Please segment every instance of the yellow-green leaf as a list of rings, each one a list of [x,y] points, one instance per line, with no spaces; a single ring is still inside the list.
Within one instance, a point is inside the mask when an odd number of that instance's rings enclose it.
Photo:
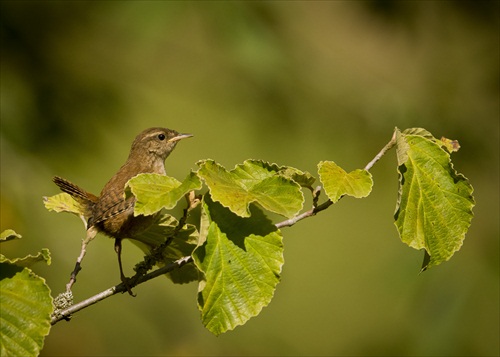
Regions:
[[[405,134],[397,131],[397,150],[400,187],[395,216],[395,223],[402,241],[415,249],[425,249],[426,253],[422,270],[448,260],[460,249],[473,217],[472,209],[475,203],[472,195],[473,189],[466,178],[455,171],[451,162],[449,153],[441,147],[439,143],[427,136]]]
[[[50,332],[50,316],[53,310],[52,300],[50,290],[43,279],[37,276],[29,269],[25,267],[43,259],[50,265],[50,255],[47,249],[43,249],[37,256],[30,256],[20,259],[8,259],[0,254],[0,356],[38,356],[43,346],[45,336]],[[8,230],[1,233],[0,241],[4,242],[10,239],[20,238],[21,236],[12,230]]]
[[[183,198],[185,194],[193,190],[201,189],[201,181],[195,172],[191,172],[182,183],[174,178],[167,176],[155,174],[140,174],[128,181],[126,191],[129,196],[131,193],[136,196],[137,200],[135,203],[134,210],[134,215],[151,215],[163,209],[170,209],[174,208],[179,200]]]
[[[49,288],[43,279],[37,276],[29,269],[5,262],[0,264],[0,304],[1,308],[0,321],[0,356],[38,356],[43,346],[45,336],[50,332],[50,316],[53,310],[52,301]]]
[[[247,322],[250,318],[259,314],[263,307],[267,306],[273,297],[276,286],[278,284],[283,263],[283,246],[281,233],[265,216],[256,206],[250,205],[251,217],[245,218],[236,215],[218,203],[211,200],[209,196],[205,195],[203,210],[208,226],[206,240],[204,244],[196,249],[193,255],[196,264],[203,273],[204,280],[200,282],[198,297],[198,302],[202,317],[202,321],[208,330],[217,335],[223,333]]]
[[[44,204],[46,208],[50,211],[54,211],[58,213],[61,212],[66,212],[78,215],[78,216],[83,217],[85,214],[85,210],[83,206],[76,200],[70,195],[66,193],[61,193],[56,195],[48,197],[44,197]]]
[[[6,229],[8,230],[4,230],[0,235],[0,243],[9,241],[15,239],[20,239],[22,236],[11,229]]]
[[[206,183],[213,199],[229,209],[234,213],[242,217],[250,217],[249,205],[254,201],[267,210],[288,217],[292,217],[302,209],[304,198],[299,184],[291,178],[295,174],[289,171],[290,177],[287,177],[280,167],[255,160],[248,160],[229,171],[211,159],[197,163],[200,167],[198,174]],[[298,179],[307,181],[308,179],[295,173]]]
[[[51,258],[49,250],[46,248],[42,248],[41,252],[39,252],[35,255],[28,255],[23,258],[17,258],[9,259],[4,256],[0,253],[0,262],[7,262],[15,264],[19,266],[25,267],[29,267],[38,262],[44,261],[47,265],[51,265]]]
[[[362,198],[368,196],[370,193],[373,185],[373,181],[370,173],[363,169],[358,169],[348,173],[334,162],[332,161],[323,161],[318,164],[318,172],[325,191],[330,200],[335,203],[344,195],[348,195],[357,198]]]

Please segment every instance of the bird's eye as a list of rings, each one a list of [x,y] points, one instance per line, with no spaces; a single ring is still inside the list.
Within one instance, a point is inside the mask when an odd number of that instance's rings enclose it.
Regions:
[[[162,141],[166,138],[164,134],[159,134],[158,137],[159,140]]]

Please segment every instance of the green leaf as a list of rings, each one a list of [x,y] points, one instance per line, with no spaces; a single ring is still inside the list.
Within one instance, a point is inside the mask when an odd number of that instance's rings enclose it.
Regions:
[[[274,172],[284,177],[294,181],[300,185],[300,186],[312,189],[312,186],[316,179],[308,172],[304,172],[298,169],[292,167],[286,166],[280,166],[276,164],[272,164],[268,163],[258,160],[252,160],[250,161],[262,165],[270,171]]]
[[[403,130],[402,134],[407,135],[413,135],[420,136],[426,138],[430,140],[435,140],[434,136],[428,131],[426,129],[420,128],[416,127],[418,128],[408,128],[404,130]],[[396,131],[399,132],[399,129],[396,128]]]
[[[250,205],[251,217],[245,218],[236,215],[218,203],[213,201],[206,195],[203,204],[203,209],[206,220],[209,224],[205,243],[196,249],[193,255],[194,260],[199,269],[204,273],[204,281],[200,282],[198,297],[198,303],[203,323],[207,329],[216,335],[223,333],[245,323],[252,317],[258,315],[263,307],[267,306],[273,297],[276,286],[278,284],[283,263],[283,246],[281,233],[265,216],[256,206]]]
[[[44,280],[36,275],[29,269],[24,267],[29,266],[39,261],[45,261],[50,265],[50,253],[46,248],[35,256],[29,255],[23,258],[8,259],[0,253],[0,304],[1,308],[0,319],[0,356],[37,356],[43,346],[44,338],[50,330],[50,316],[52,312],[52,300],[49,289]],[[4,242],[13,239],[22,237],[12,230],[5,230],[0,237],[0,241]]]
[[[444,148],[450,153],[457,152],[460,148],[459,142],[456,140],[454,140],[443,137],[439,140],[434,137],[430,132],[422,128],[411,128],[405,129],[402,133],[396,128],[397,136],[402,134],[405,136],[411,135],[420,136],[435,142],[439,145]],[[398,145],[402,145],[405,151],[408,149],[406,145],[400,142]]]
[[[6,257],[2,254],[0,254],[0,263],[6,262],[9,263],[24,267],[29,267],[35,263],[42,261],[45,261],[49,266],[51,263],[51,259],[49,249],[43,248],[41,252],[37,253],[35,256],[29,255],[23,258],[18,258],[10,259]],[[5,242],[16,239],[20,239],[22,236],[11,229],[7,229],[0,234],[0,243]]]
[[[167,265],[183,257],[191,256],[198,243],[199,235],[195,226],[189,224],[185,225],[181,229],[177,231],[177,227],[179,223],[175,218],[167,214],[163,214],[158,216],[153,224],[145,231],[131,239],[131,242],[148,254],[155,248],[162,244],[168,239],[171,240],[164,250],[161,257],[156,257],[160,262],[158,266]],[[176,269],[165,275],[175,283],[182,284],[197,280],[199,271],[193,264],[187,264],[180,269]]]
[[[86,212],[85,207],[76,200],[70,195],[66,193],[62,193],[49,197],[43,197],[45,207],[50,211],[53,211],[57,213],[66,212],[74,214],[80,217],[83,221],[85,225],[89,217],[90,212]]]
[[[371,174],[366,170],[362,169],[358,169],[348,173],[335,163],[332,161],[323,161],[318,164],[318,172],[325,191],[330,200],[335,203],[343,196],[346,195],[352,196],[358,198],[362,198],[368,196],[372,189],[373,183]]]
[[[397,150],[399,177],[400,186],[395,215],[395,223],[402,241],[415,249],[425,249],[427,255],[423,265],[423,270],[448,260],[460,249],[473,217],[472,209],[475,203],[472,195],[473,189],[466,178],[455,171],[451,162],[449,153],[442,148],[440,144],[426,136],[405,134],[397,131]]]
[[[50,294],[50,290],[43,279],[35,275],[27,266],[39,261],[45,261],[50,265],[50,254],[46,248],[35,256],[30,255],[24,258],[8,259],[0,254],[0,356],[37,356],[42,348],[45,336],[50,332],[50,317],[53,310],[52,298]],[[12,230],[5,230],[0,237],[0,241],[4,242],[11,239],[22,237]]]
[[[50,290],[43,279],[35,275],[30,269],[3,262],[0,266],[0,304],[1,308],[0,321],[0,356],[38,356],[43,346],[45,336],[50,332],[50,316],[53,310],[52,300]]]
[[[22,238],[22,236],[11,229],[6,229],[8,230],[4,230],[0,235],[0,243],[9,241],[14,239],[18,239]]]
[[[159,211],[163,208],[168,209],[174,208],[179,200],[187,193],[191,191],[200,189],[202,185],[200,179],[194,172],[191,172],[182,183],[174,178],[167,176],[155,174],[140,174],[128,181],[127,185],[126,194],[130,195],[130,190],[137,199],[134,209],[134,215],[150,215]]]
[[[270,211],[288,217],[292,217],[302,209],[304,198],[299,184],[292,179],[281,174],[278,166],[267,164],[261,161],[248,160],[229,171],[212,160],[206,160],[198,163],[200,167],[198,174],[206,183],[213,199],[229,209],[234,213],[242,217],[250,217],[250,203],[255,202]]]
[[[35,263],[42,261],[46,262],[49,266],[51,263],[51,258],[49,250],[44,248],[36,255],[28,255],[23,258],[19,258],[9,259],[4,256],[0,253],[0,263],[7,262],[15,264],[19,266],[26,267],[31,267]]]

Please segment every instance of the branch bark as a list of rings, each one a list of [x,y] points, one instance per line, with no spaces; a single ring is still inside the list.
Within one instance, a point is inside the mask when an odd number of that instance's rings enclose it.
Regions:
[[[368,172],[380,158],[389,150],[396,144],[396,130],[394,130],[393,135],[391,139],[377,155],[366,165],[364,169]]]
[[[69,320],[73,314],[100,301],[105,299],[118,293],[123,293],[128,291],[124,283],[121,283],[89,298],[60,311],[51,318],[51,326],[62,320]],[[182,266],[193,261],[192,256],[186,256],[170,264],[144,275],[140,276],[133,280],[133,284],[129,287],[132,288],[152,279],[182,267]]]
[[[316,215],[317,213],[326,209],[331,205],[334,203],[330,200],[325,201],[325,202],[318,206],[314,206],[313,208],[308,211],[302,213],[290,219],[280,222],[274,225],[279,229],[285,227],[290,227],[292,226],[299,221],[306,218]]]

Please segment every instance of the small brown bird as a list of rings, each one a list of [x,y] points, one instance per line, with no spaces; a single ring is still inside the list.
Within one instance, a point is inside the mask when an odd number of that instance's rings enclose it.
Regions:
[[[62,191],[68,193],[84,207],[85,215],[88,219],[87,224],[87,237],[82,246],[82,253],[79,258],[68,285],[68,291],[76,279],[76,275],[80,269],[80,263],[85,253],[85,247],[87,242],[94,238],[97,232],[101,232],[115,239],[115,250],[118,256],[121,280],[126,284],[127,280],[123,272],[121,257],[122,239],[131,238],[148,228],[154,221],[157,216],[134,216],[134,205],[137,198],[133,196],[126,199],[124,193],[126,183],[133,177],[142,173],[153,173],[166,175],[164,162],[181,139],[191,137],[191,134],[181,134],[174,130],[156,127],[142,131],[134,140],[127,161],[111,179],[106,184],[98,197],[86,191],[74,184],[62,178],[56,176],[53,180]]]

